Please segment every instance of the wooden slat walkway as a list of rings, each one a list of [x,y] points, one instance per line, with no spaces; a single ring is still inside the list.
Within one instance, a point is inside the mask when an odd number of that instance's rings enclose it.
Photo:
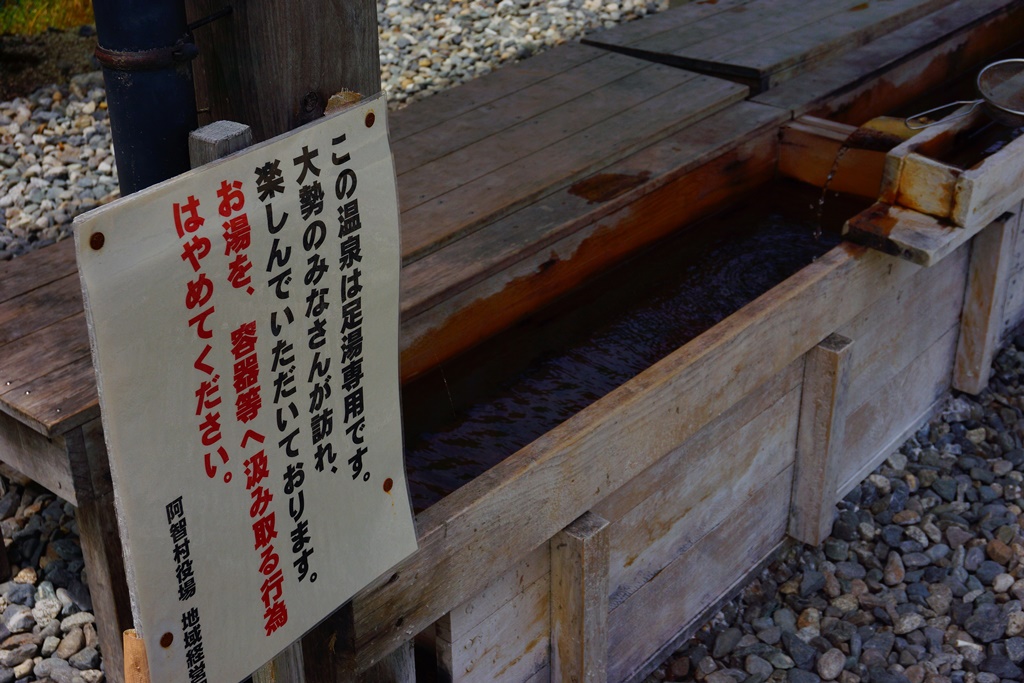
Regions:
[[[397,139],[394,145],[402,219],[404,262],[412,262],[522,207],[748,96],[747,88],[725,80],[710,78],[572,43],[539,57],[549,67],[530,72],[541,77],[535,81],[514,73],[498,106],[484,105],[459,114],[436,125]]]
[[[812,68],[820,62],[853,49],[951,4],[953,0],[790,0],[720,0],[715,3],[690,3],[645,20],[624,25],[588,36],[583,43],[702,73],[731,78],[749,85],[759,93]]]

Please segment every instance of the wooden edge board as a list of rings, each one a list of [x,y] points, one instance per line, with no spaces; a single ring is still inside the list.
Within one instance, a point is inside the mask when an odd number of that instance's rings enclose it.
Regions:
[[[752,4],[752,0],[720,0],[716,2],[688,3],[645,17],[639,21],[628,22],[611,28],[601,29],[584,35],[584,43],[621,46],[627,46],[660,34],[671,32],[681,27],[698,25],[704,19],[717,15],[734,16],[746,9],[746,5]]]
[[[441,616],[447,605],[458,604],[478,592],[493,576],[505,571],[513,559],[538,546],[609,493],[623,485],[809,349],[837,327],[920,267],[850,244],[842,244],[635,378],[417,516],[419,550],[397,566],[391,576],[374,582],[354,598],[356,656],[362,670]],[[743,359],[769,348],[774,352],[753,367]],[[639,426],[653,421],[668,428],[645,430]],[[751,369],[737,377],[732,370],[739,363]],[[543,520],[535,515],[541,504],[545,514]],[[687,416],[684,420],[668,419],[675,414]]]
[[[912,210],[942,219],[950,219],[953,207],[957,183],[961,171],[943,162],[912,152],[903,158],[898,190],[896,196],[896,204]]]
[[[78,504],[73,475],[63,438],[50,439],[34,431],[11,416],[0,413],[0,460],[67,501]]]
[[[907,209],[882,203],[877,203],[849,220],[843,228],[843,237],[854,242],[926,267],[933,265],[975,235],[981,228],[962,228],[945,221]]]

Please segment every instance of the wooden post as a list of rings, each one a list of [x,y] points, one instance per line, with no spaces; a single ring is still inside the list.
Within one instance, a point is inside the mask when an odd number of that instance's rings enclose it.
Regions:
[[[65,441],[77,498],[77,518],[98,636],[107,672],[107,680],[113,683],[121,683],[125,666],[123,658],[123,632],[133,626],[133,620],[108,460],[100,422],[96,419],[65,434]]]
[[[1010,265],[1013,258],[1011,248],[1015,226],[1020,219],[1022,206],[1017,208],[1017,215],[1007,220],[999,219],[980,232],[972,242],[968,279],[952,381],[953,388],[971,394],[978,394],[987,386],[993,357],[999,342],[1007,284],[1010,274]]]
[[[258,142],[290,130],[321,116],[330,95],[346,88],[369,96],[381,90],[376,8],[374,0],[348,0],[344,2],[258,2],[254,0],[232,0],[232,13],[194,30],[199,56],[192,64],[201,124],[224,119],[250,124]],[[188,19],[193,22],[222,9],[225,3],[215,0],[187,0]]]
[[[553,537],[550,542],[551,572],[551,679],[568,683],[603,683],[607,678],[610,544],[607,529],[610,522],[591,512],[587,512]]]
[[[123,638],[125,683],[150,683],[148,659],[144,641],[133,628],[124,631]]]
[[[789,535],[804,543],[816,546],[827,537],[830,531],[838,483],[838,466],[847,410],[846,400],[848,392],[851,340],[833,333],[806,354],[804,371],[795,469],[790,512]]]

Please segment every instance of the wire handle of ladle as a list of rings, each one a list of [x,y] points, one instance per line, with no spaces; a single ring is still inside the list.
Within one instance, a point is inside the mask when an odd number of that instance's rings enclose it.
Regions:
[[[904,122],[907,127],[912,130],[919,130],[930,127],[942,122],[956,120],[970,115],[980,104],[984,102],[983,98],[970,101],[959,101],[945,104],[928,110],[906,118]],[[913,122],[934,113],[954,108],[963,105],[971,105],[968,109],[953,116],[943,117],[930,122],[914,124]]]

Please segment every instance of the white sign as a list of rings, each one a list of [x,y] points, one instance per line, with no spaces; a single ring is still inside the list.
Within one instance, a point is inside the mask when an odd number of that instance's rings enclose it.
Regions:
[[[385,100],[379,95],[349,110],[151,188],[80,218],[76,227],[78,255],[136,623],[143,633],[154,683],[241,680],[417,547],[402,459],[398,369],[399,230],[395,176],[388,143]]]

